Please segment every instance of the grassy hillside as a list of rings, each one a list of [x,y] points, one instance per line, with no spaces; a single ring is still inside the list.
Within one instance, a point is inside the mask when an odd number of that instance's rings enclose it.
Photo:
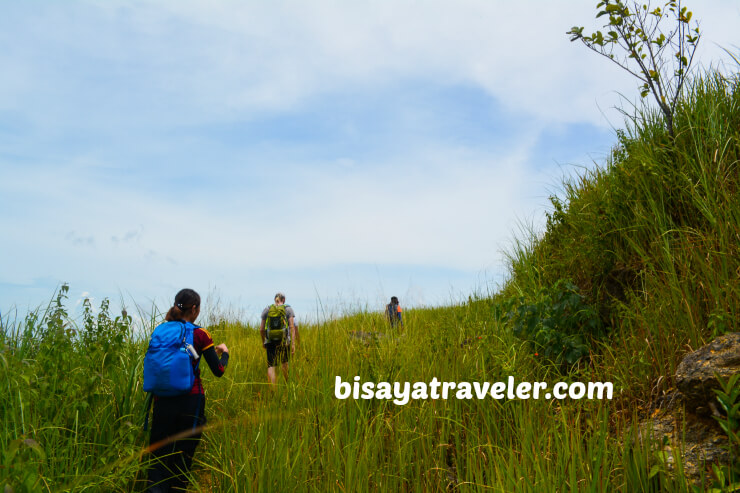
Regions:
[[[740,122],[738,82],[711,75],[695,84],[677,112],[675,142],[668,137],[656,115],[642,113],[623,134],[604,167],[565,185],[566,200],[554,200],[546,231],[511,252],[511,276],[503,291],[490,299],[473,298],[459,306],[406,311],[404,329],[391,333],[380,314],[366,312],[301,329],[301,347],[292,364],[290,382],[270,389],[266,384],[265,358],[256,329],[228,320],[208,327],[216,341],[228,343],[232,355],[225,377],[217,380],[204,371],[209,425],[196,458],[193,491],[691,491],[680,475],[673,479],[646,440],[634,440],[634,423],[653,397],[672,385],[671,376],[682,354],[721,333],[736,330],[740,304],[740,203],[737,199]],[[73,324],[67,319],[63,293],[47,310],[4,325],[0,345],[0,384],[6,397],[0,401],[0,484],[17,491],[134,491],[146,462],[141,377],[146,341],[133,336],[129,318],[111,318],[105,308]],[[540,381],[609,381],[615,384],[615,400],[418,399],[401,406],[384,399],[337,399],[333,393],[337,375],[345,381],[430,382],[433,378],[453,382]],[[358,341],[350,331],[384,334]]]
[[[503,293],[520,296],[529,304],[541,298],[541,292],[565,278],[574,282],[587,305],[596,309],[606,336],[592,343],[602,359],[595,368],[600,374],[613,376],[632,394],[646,396],[660,375],[672,375],[681,355],[723,333],[737,330],[740,313],[740,202],[738,198],[740,146],[740,95],[737,77],[730,79],[712,73],[693,84],[675,114],[676,140],[669,138],[658,112],[640,111],[626,131],[619,132],[619,140],[605,166],[565,184],[565,201],[553,199],[553,212],[548,215],[547,228],[540,240],[522,245],[512,253],[512,276]]]

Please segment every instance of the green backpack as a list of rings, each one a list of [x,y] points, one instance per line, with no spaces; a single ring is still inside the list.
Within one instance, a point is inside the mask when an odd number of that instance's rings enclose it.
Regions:
[[[275,343],[284,343],[289,339],[288,334],[288,328],[285,305],[276,305],[274,304],[269,307],[267,315],[266,323],[267,341]]]

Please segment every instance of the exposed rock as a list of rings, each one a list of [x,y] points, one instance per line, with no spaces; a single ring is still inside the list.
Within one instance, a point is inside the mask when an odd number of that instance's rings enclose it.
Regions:
[[[685,405],[688,411],[705,416],[716,412],[717,405],[716,396],[713,389],[721,389],[715,374],[719,374],[721,378],[726,379],[732,375],[740,372],[740,332],[722,335],[703,347],[685,356],[676,370],[676,384],[683,396]]]
[[[349,336],[351,340],[357,341],[367,345],[373,342],[381,339],[385,337],[385,334],[378,332],[368,332],[360,330],[349,331]]]
[[[676,452],[680,453],[683,473],[690,482],[697,485],[704,483],[709,478],[708,471],[712,464],[728,464],[730,459],[727,436],[713,418],[705,418],[688,413],[684,416],[677,408],[671,412],[663,411],[651,418],[642,422],[640,426],[643,435],[650,429],[650,434],[659,444],[658,449],[665,453],[667,470],[675,472]]]
[[[730,333],[719,337],[696,351],[686,355],[677,368],[675,377],[678,390],[667,393],[654,402],[655,406],[653,416],[640,422],[640,436],[649,434],[660,443],[659,450],[665,454],[665,464],[670,471],[675,471],[676,458],[679,453],[685,476],[696,485],[706,484],[709,469],[712,464],[728,464],[730,460],[728,437],[711,414],[717,415],[719,406],[713,389],[721,389],[716,374],[725,379],[740,371],[740,333]]]

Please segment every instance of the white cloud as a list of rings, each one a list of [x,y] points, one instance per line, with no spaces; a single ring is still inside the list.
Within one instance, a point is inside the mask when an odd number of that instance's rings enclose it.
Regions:
[[[15,261],[3,267],[0,282],[27,282],[43,276],[88,285],[89,279],[152,293],[177,289],[190,278],[236,286],[249,271],[267,268],[291,270],[351,264],[418,265],[472,272],[493,268],[498,249],[510,235],[517,218],[536,216],[542,209],[552,173],[532,162],[532,151],[543,129],[574,122],[606,126],[601,110],[617,125],[622,120],[609,110],[619,91],[635,95],[635,83],[607,61],[568,41],[565,32],[574,24],[595,26],[593,0],[560,2],[422,1],[209,2],[173,1],[161,2],[95,2],[59,5],[48,3],[35,10],[16,5],[0,21],[0,63],[6,75],[0,79],[0,193],[14,211],[0,218],[1,229],[13,232],[5,247]],[[177,128],[289,115],[338,93],[363,98],[417,83],[482,89],[511,115],[520,115],[532,124],[494,156],[490,148],[467,148],[430,138],[422,131],[434,116],[412,111],[406,126],[420,129],[414,140],[396,142],[398,149],[373,157],[340,153],[328,158],[311,155],[257,164],[252,160],[224,164],[233,171],[218,177],[208,162],[190,160],[183,147],[212,151],[204,143],[167,134]],[[735,1],[715,0],[696,7],[705,31],[703,62],[720,53],[713,40],[728,48],[735,39],[739,10]],[[254,184],[272,169],[290,170],[289,196],[275,204],[265,190]],[[183,176],[221,180],[213,187],[179,181]],[[352,121],[346,122],[346,135],[362,140]],[[389,222],[395,217],[400,225],[392,240],[388,239]],[[153,170],[126,176],[127,166]],[[122,162],[115,153],[119,148],[133,152]],[[294,280],[310,293],[312,280]]]
[[[430,2],[351,2],[331,1],[298,3],[248,4],[227,3],[215,8],[192,2],[170,2],[167,6],[184,18],[212,29],[229,33],[229,43],[217,44],[212,51],[203,53],[222,80],[235,86],[223,88],[244,96],[236,100],[248,108],[294,103],[317,92],[330,91],[345,85],[374,85],[390,83],[401,78],[434,77],[443,83],[480,85],[496,98],[516,110],[530,113],[548,121],[604,123],[595,101],[607,110],[614,101],[616,92],[635,94],[634,83],[628,75],[579,45],[571,43],[565,33],[574,23],[598,27],[594,20],[593,2],[589,0],[562,2],[494,2],[479,0],[456,2],[439,0]],[[699,16],[706,18],[707,32],[705,42],[715,39],[722,44],[737,37],[735,27],[740,16],[737,3],[724,2],[703,2]],[[702,50],[716,56],[718,51],[702,44]]]
[[[84,105],[90,118],[144,121],[153,116],[169,122],[193,122],[230,117],[244,118],[266,111],[286,111],[314,96],[347,87],[375,87],[405,79],[435,78],[440,84],[477,84],[515,111],[528,113],[548,122],[586,122],[605,125],[599,107],[609,112],[619,93],[636,95],[636,86],[628,75],[578,44],[570,43],[565,33],[574,24],[597,27],[592,1],[546,2],[494,2],[479,0],[452,2],[439,0],[427,2],[208,2],[176,1],[134,4],[114,2],[58,7],[47,5],[48,15],[22,21],[34,27],[12,43],[15,47],[0,58],[12,76],[4,79],[1,105],[14,108],[38,105],[35,118],[63,118],[63,104]],[[735,28],[740,17],[736,3],[729,0],[704,2],[696,13],[706,28],[702,58],[705,63],[721,54],[713,42],[737,43]],[[48,55],[31,41],[39,39],[51,45]],[[122,106],[133,104],[139,112],[121,112]]]

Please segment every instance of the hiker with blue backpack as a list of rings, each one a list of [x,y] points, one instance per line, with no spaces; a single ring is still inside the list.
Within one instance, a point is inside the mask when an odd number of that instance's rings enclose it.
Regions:
[[[267,353],[267,368],[268,381],[272,384],[276,383],[277,378],[275,369],[277,365],[281,364],[285,380],[287,382],[290,356],[295,353],[297,339],[294,321],[295,315],[291,306],[285,304],[285,295],[279,292],[275,295],[273,304],[268,306],[262,311],[260,329],[263,345]]]
[[[200,312],[200,296],[193,289],[183,289],[177,293],[173,307],[169,309],[164,322],[154,329],[144,362],[144,389],[153,399],[153,416],[149,450],[155,458],[148,472],[148,492],[186,491],[188,482],[187,475],[205,423],[205,396],[200,374],[200,363],[203,359],[216,377],[222,376],[228,363],[229,351],[225,344],[215,345],[208,331],[194,324]]]

